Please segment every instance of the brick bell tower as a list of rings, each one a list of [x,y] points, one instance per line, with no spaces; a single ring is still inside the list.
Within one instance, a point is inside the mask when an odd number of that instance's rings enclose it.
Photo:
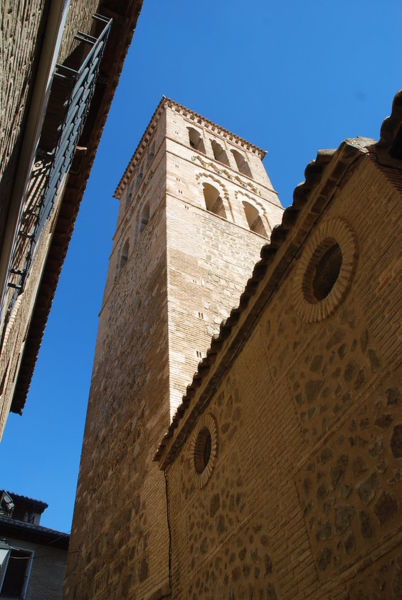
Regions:
[[[253,145],[171,100],[162,98],[114,194],[121,202],[100,317],[64,592],[65,599],[90,600],[132,598],[151,599],[163,598],[169,595],[169,539],[163,474],[153,461],[154,453],[199,362],[221,322],[235,306],[271,229],[281,220],[282,207],[261,162],[265,153]]]

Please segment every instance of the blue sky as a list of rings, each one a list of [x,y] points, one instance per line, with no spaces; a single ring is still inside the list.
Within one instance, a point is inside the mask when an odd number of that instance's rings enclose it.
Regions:
[[[163,93],[269,151],[264,163],[283,205],[291,203],[293,189],[304,177],[304,168],[320,148],[337,147],[344,138],[358,135],[377,138],[382,121],[390,112],[393,95],[401,85],[401,36],[402,6],[399,0],[337,0],[284,0],[280,3],[267,0],[229,0],[194,2],[186,0],[144,0],[144,4],[82,204],[53,305],[23,416],[10,415],[0,449],[2,469],[0,487],[42,500],[49,504],[41,523],[66,532],[70,530],[98,319],[118,205],[112,194],[160,98]]]

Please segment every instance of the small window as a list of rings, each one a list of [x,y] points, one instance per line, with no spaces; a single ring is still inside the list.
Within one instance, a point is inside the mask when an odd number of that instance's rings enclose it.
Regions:
[[[141,170],[138,172],[135,183],[135,189],[139,189],[138,188],[143,178],[143,175],[142,168],[141,166]]]
[[[148,203],[146,203],[142,210],[139,222],[139,233],[141,233],[145,228],[149,221],[150,212]]]
[[[201,134],[195,129],[190,127],[188,128],[189,138],[189,143],[192,148],[201,152],[205,154],[205,148]]]
[[[0,593],[0,598],[16,598],[24,600],[26,597],[27,588],[29,579],[32,560],[32,553],[26,550],[12,549],[10,553]]]
[[[236,150],[231,150],[232,153],[239,171],[240,172],[250,177],[252,176],[251,173],[249,166],[246,160],[241,153]]]
[[[224,206],[218,190],[210,184],[206,183],[203,186],[203,190],[206,208],[210,212],[222,217],[226,218],[226,214]]]
[[[229,163],[227,155],[225,151],[219,143],[212,139],[211,144],[214,156],[215,159],[220,162],[228,166],[229,166]]]
[[[328,238],[319,244],[310,261],[304,279],[303,286],[308,298],[312,302],[319,302],[325,299],[329,294],[337,281],[341,268],[343,259],[341,249],[337,242],[332,238]]]
[[[126,209],[127,209],[132,199],[133,195],[133,188],[134,187],[130,186],[127,191],[126,200]]]
[[[267,237],[267,233],[261,218],[258,211],[254,206],[247,202],[243,202],[243,206],[244,208],[245,214],[250,230],[263,236]]]
[[[200,474],[204,471],[208,464],[210,459],[211,455],[212,440],[210,431],[207,427],[203,427],[199,432],[196,439],[194,451],[194,464],[196,472]]]
[[[123,247],[120,258],[120,270],[124,267],[127,262],[128,258],[129,248],[129,243],[127,239]]]
[[[147,162],[146,164],[147,168],[148,168],[152,161],[155,155],[155,141],[153,141],[148,150],[147,158]]]

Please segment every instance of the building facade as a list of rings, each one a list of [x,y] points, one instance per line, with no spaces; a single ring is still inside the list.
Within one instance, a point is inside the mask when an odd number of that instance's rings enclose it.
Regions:
[[[0,86],[0,125],[2,134],[0,144],[0,431],[1,438],[9,412],[22,413],[32,374],[47,318],[76,217],[112,98],[141,6],[141,0],[120,1],[94,0],[21,0],[10,2],[0,2],[0,20],[1,24],[0,57],[4,70]]]
[[[0,491],[0,597],[9,600],[17,598],[24,600],[62,600],[62,586],[65,572],[69,539],[69,534],[47,528],[40,525],[41,515],[48,505],[43,502],[15,494]]]
[[[231,317],[223,324],[194,377],[155,456],[165,474],[170,538],[170,577],[172,598],[298,599],[395,600],[402,595],[401,501],[402,497],[402,405],[400,355],[401,285],[402,95],[396,95],[391,116],[384,122],[379,143],[363,138],[347,140],[335,151],[324,151],[306,168],[306,181],[295,189],[293,205],[285,210],[280,227],[275,228]]]
[[[169,530],[167,516],[165,478],[153,459],[155,451],[177,408],[199,362],[205,355],[211,339],[238,300],[262,246],[281,217],[283,209],[261,162],[265,152],[170,99],[162,98],[116,191],[120,207],[100,318],[85,431],[65,588],[65,598],[162,598],[170,594],[169,567]]]

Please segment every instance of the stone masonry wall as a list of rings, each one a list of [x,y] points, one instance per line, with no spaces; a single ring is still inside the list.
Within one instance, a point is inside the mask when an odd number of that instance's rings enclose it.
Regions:
[[[167,472],[172,549],[172,598],[289,599],[395,600],[402,595],[401,511],[402,485],[401,417],[400,366],[400,339],[395,335],[400,305],[397,248],[401,225],[395,220],[401,195],[371,159],[364,157],[341,189],[320,221],[320,226],[336,218],[348,223],[357,240],[357,260],[350,290],[332,314],[311,324],[300,316],[294,277],[298,261],[266,307],[255,329],[219,386],[202,418],[214,418],[217,431],[217,456],[209,479],[202,487],[194,466],[194,431]]]
[[[163,476],[152,461],[152,455],[163,427],[169,423],[168,396],[166,258],[165,173],[164,153],[162,148],[153,163],[154,174],[141,199],[135,198],[129,207],[122,203],[100,319],[95,360],[86,423],[65,588],[65,597],[78,599],[147,598],[168,581],[168,543]],[[137,212],[147,200],[150,204],[150,218],[142,232],[137,235],[136,220]],[[129,241],[128,261],[122,265],[122,248]],[[159,548],[157,553],[150,551],[150,546]],[[121,217],[127,211],[130,218]]]
[[[159,441],[170,422],[174,392],[180,397],[200,360],[195,351],[206,352],[211,336],[223,316],[236,301],[265,239],[244,227],[206,212],[197,175],[206,169],[190,160],[194,153],[188,145],[188,133],[180,144],[180,125],[186,133],[186,125],[179,118],[172,124],[172,111],[163,108],[157,125],[141,155],[120,198],[120,207],[100,318],[74,516],[64,596],[69,600],[108,600],[125,598],[156,599],[169,595],[169,545],[166,498],[164,477],[153,459]],[[271,190],[273,211],[282,212],[275,193]],[[231,191],[234,201],[239,185],[233,183]]]

